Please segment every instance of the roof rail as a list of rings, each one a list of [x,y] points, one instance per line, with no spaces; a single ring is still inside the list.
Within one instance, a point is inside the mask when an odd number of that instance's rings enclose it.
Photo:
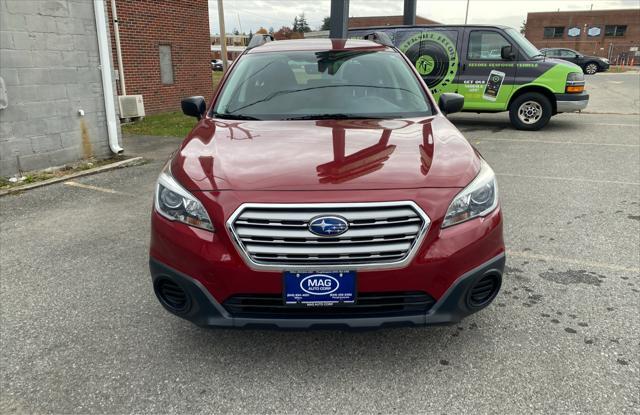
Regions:
[[[382,45],[390,47],[394,47],[393,43],[387,33],[378,31],[377,31],[364,35],[364,39],[372,41]]]
[[[271,34],[255,34],[251,39],[246,49],[248,50],[256,47],[275,40],[273,35]]]

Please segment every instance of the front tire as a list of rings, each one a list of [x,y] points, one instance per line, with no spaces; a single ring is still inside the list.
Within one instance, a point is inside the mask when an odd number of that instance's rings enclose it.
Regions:
[[[585,65],[583,69],[583,70],[585,74],[592,75],[596,74],[599,71],[599,67],[597,63],[593,62],[590,62],[586,64]]]
[[[528,92],[516,98],[511,104],[509,110],[510,121],[515,128],[520,130],[533,131],[539,130],[546,126],[552,115],[552,105],[548,98],[542,94],[534,92]]]

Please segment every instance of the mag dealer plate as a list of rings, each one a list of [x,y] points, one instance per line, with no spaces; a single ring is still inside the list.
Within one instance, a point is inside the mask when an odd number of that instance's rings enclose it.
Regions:
[[[330,306],[336,304],[351,304],[355,303],[356,283],[356,271],[333,271],[311,272],[300,272],[286,271],[284,274],[284,293],[283,293],[285,304],[290,305],[319,306]]]

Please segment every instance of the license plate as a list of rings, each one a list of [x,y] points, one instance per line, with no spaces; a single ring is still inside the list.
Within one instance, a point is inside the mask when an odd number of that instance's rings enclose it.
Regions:
[[[285,304],[290,305],[319,306],[330,306],[336,304],[351,304],[355,303],[356,283],[356,271],[306,272],[292,272],[288,271],[284,273],[284,298]]]

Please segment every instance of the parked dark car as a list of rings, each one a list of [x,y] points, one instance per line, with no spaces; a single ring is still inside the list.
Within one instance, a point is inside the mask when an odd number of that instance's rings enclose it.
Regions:
[[[213,71],[223,71],[223,64],[221,59],[212,59],[211,62],[211,67]]]
[[[609,60],[608,59],[595,56],[583,55],[576,51],[571,49],[561,48],[545,48],[540,51],[548,57],[562,59],[579,65],[583,70],[585,74],[593,75],[598,72],[603,72],[608,70],[610,66]]]

